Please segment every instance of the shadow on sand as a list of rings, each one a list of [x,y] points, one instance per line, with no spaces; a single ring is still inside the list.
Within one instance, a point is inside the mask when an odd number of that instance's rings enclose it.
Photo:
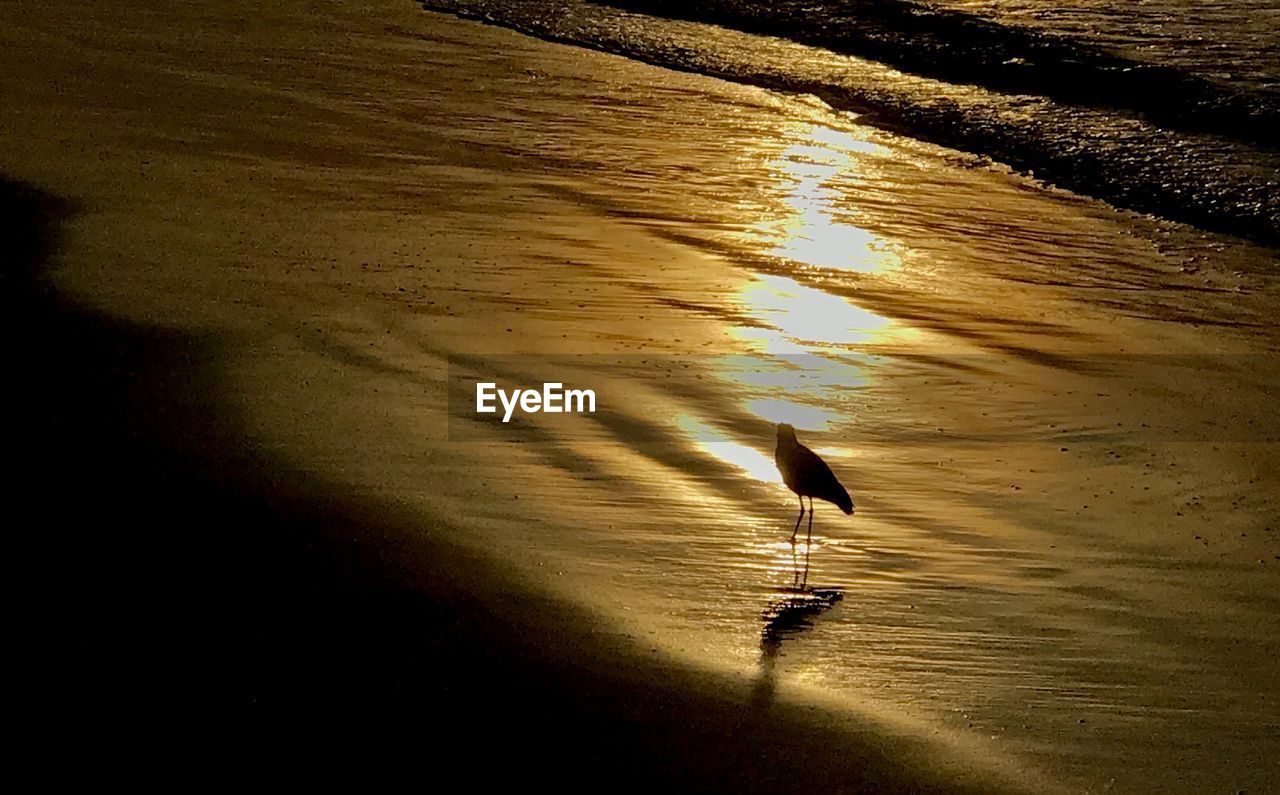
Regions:
[[[753,703],[759,707],[766,707],[773,702],[776,691],[776,666],[785,642],[796,638],[814,626],[814,621],[844,598],[844,590],[838,587],[816,588],[808,584],[810,565],[810,544],[804,544],[804,559],[802,564],[798,558],[797,544],[792,543],[793,579],[790,585],[780,588],[762,611],[761,650],[760,671],[753,696]]]

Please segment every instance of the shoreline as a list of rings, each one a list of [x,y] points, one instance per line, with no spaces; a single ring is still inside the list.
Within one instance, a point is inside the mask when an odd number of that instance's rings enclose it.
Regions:
[[[18,6],[0,39],[8,141],[0,171],[49,192],[34,201],[64,219],[64,240],[14,298],[25,474],[17,494],[48,514],[31,525],[56,620],[33,623],[66,653],[59,677],[110,728],[140,696],[163,727],[210,715],[269,749],[274,733],[393,747],[398,759],[468,760],[482,776],[640,780],[694,789],[894,788],[987,791],[1000,779],[1025,788],[1266,789],[1277,638],[1275,445],[1233,444],[1260,420],[1271,439],[1276,252],[1131,216],[798,100],[423,12],[408,0],[231,6],[213,0],[127,13],[113,1],[90,6]],[[579,426],[531,423],[530,443],[454,444],[448,436],[449,363],[520,351],[508,374],[517,382],[601,383],[626,396]],[[852,491],[859,515],[846,523],[819,509],[812,582],[846,598],[770,657],[766,616],[798,572],[793,497],[773,481],[772,423],[791,420]],[[1120,366],[1093,379],[1071,363],[1116,353],[1188,353],[1182,370]],[[677,356],[706,353],[663,372],[557,364],[579,354]],[[1028,429],[1027,444],[983,443],[987,429]],[[787,364],[781,379],[717,353]],[[1204,431],[1195,447],[1169,443],[1183,427]]]
[[[982,162],[1008,168],[1048,189],[1071,192],[1139,216],[1150,214],[1171,227],[1186,225],[1273,249],[1280,241],[1274,180],[1266,178],[1276,159],[1275,148],[1262,139],[1259,120],[1236,108],[1252,131],[1238,137],[1229,132],[1183,124],[1162,125],[1160,115],[1138,110],[1126,111],[1107,144],[1097,149],[1072,145],[1116,124],[1106,103],[1076,105],[1068,98],[1041,97],[1033,91],[1009,93],[1009,86],[975,87],[986,99],[977,100],[937,74],[905,68],[906,88],[892,87],[901,75],[884,52],[873,58],[852,53],[846,67],[859,76],[853,81],[836,79],[819,71],[810,76],[786,75],[785,60],[762,69],[712,48],[713,57],[699,56],[699,43],[686,31],[671,31],[676,44],[657,39],[642,47],[616,34],[607,15],[578,29],[528,9],[496,15],[483,3],[464,0],[421,0],[427,11],[512,31],[542,40],[619,56],[664,69],[705,76],[794,96],[812,96],[835,111],[857,114],[863,122],[888,132],[962,152]],[[769,33],[728,13],[724,18],[702,18],[696,11],[659,13],[639,2],[637,13],[654,12],[657,18],[706,25],[705,35],[730,37],[721,50],[745,49],[752,33],[787,40],[800,52],[841,54],[839,42],[786,33],[787,22],[777,22],[782,32]],[[1188,185],[1209,184],[1223,169],[1252,176],[1224,193],[1186,189]],[[1190,153],[1163,164],[1146,158],[1148,151],[1187,149]],[[1025,96],[1029,106],[1004,106],[1005,96]],[[930,91],[948,95],[944,103],[931,102]],[[1200,108],[1199,121],[1213,114]],[[615,16],[629,4],[616,3]],[[906,101],[896,90],[916,95]]]

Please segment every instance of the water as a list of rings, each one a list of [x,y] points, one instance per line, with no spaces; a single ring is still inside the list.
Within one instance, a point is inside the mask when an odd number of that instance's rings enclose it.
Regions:
[[[1274,252],[1157,219],[1136,218],[901,134],[877,115],[846,116],[826,86],[869,86],[927,126],[934,106],[980,128],[1018,101],[1055,125],[1049,142],[1028,141],[1021,123],[1006,128],[1021,152],[1063,146],[1097,159],[1137,157],[1141,167],[1112,175],[1146,190],[1146,174],[1169,178],[1182,166],[1151,135],[1192,147],[1205,140],[1109,111],[927,79],[772,38],[573,4],[535,12],[508,4],[483,7],[498,22],[692,71],[820,94],[826,102],[773,95],[566,53],[559,69],[513,64],[493,74],[526,73],[525,82],[502,81],[494,116],[475,119],[475,134],[537,168],[559,222],[521,244],[543,254],[496,289],[527,299],[537,283],[572,292],[559,311],[513,319],[523,357],[501,357],[508,383],[597,383],[611,411],[583,425],[537,418],[522,430],[490,429],[488,445],[454,439],[450,450],[502,475],[502,498],[492,507],[493,479],[458,496],[460,506],[483,500],[491,548],[552,575],[556,587],[618,620],[636,639],[756,679],[764,692],[849,699],[857,708],[964,734],[993,757],[1008,755],[1077,790],[1181,791],[1274,785],[1274,667],[1275,495],[1270,398],[1276,340],[1268,320],[1278,302]],[[850,520],[820,504],[813,547],[786,543],[795,509],[771,465],[772,421],[792,421],[849,485],[861,511]],[[1177,434],[1217,417],[1224,400],[1267,433]],[[1218,133],[1208,151],[1236,165],[1274,157],[1262,147]],[[618,373],[581,352],[645,350]],[[1195,353],[1179,366],[1142,366],[1128,354]],[[582,86],[591,99],[585,123],[563,105]],[[505,344],[478,345],[468,363],[482,369]],[[817,595],[795,593],[799,576]]]
[[[1121,5],[1113,13],[1095,12],[1090,28],[1117,32],[1073,39],[1068,25],[1051,33],[1012,23],[1020,14],[999,6],[994,17],[903,2],[768,3],[631,1],[606,5],[566,0],[551,4],[506,0],[448,0],[425,5],[513,27],[542,37],[602,49],[665,66],[819,97],[836,107],[860,111],[880,126],[995,159],[1058,184],[1114,203],[1268,241],[1280,240],[1280,162],[1273,139],[1280,108],[1267,55],[1252,62],[1258,79],[1225,80],[1170,42],[1167,58],[1148,58],[1131,32],[1141,26]],[[1249,14],[1245,7],[1224,39],[1237,60],[1246,60],[1250,45],[1268,46],[1277,34],[1265,24],[1271,13]],[[1172,29],[1160,41],[1183,41]],[[1115,40],[1135,42],[1126,49]]]
[[[1126,3],[1091,0],[1052,3],[1014,0],[960,0],[939,5],[982,15],[1005,24],[1030,27],[1108,49],[1135,60],[1176,69],[1273,102],[1275,92],[1280,89],[1280,7],[1269,0],[1232,0],[1228,2],[1186,2],[1182,0],[1146,0]]]
[[[1240,137],[1168,127],[1120,111],[931,78],[791,41],[580,4],[449,4],[525,30],[634,56],[624,59],[428,13],[387,21],[364,4],[278,4],[262,29],[221,21],[222,3],[208,3],[199,41],[182,45],[180,68],[149,57],[175,41],[135,18],[134,53],[115,54],[95,41],[113,10],[85,7],[86,25],[49,24],[41,33],[61,58],[97,57],[76,91],[100,90],[89,112],[22,116],[34,148],[99,124],[103,107],[135,121],[125,141],[79,141],[94,153],[86,216],[76,222],[59,283],[124,316],[215,330],[230,337],[225,389],[265,457],[420,513],[425,536],[444,533],[599,615],[637,647],[758,683],[759,697],[821,701],[1021,769],[1041,789],[1189,792],[1276,789],[1280,573],[1275,312],[1280,303],[1276,249],[1071,194],[930,138],[994,141],[1041,167],[1069,154],[1124,169],[1068,175],[1100,195],[1175,190],[1196,219],[1248,232],[1266,219],[1218,200],[1270,189],[1272,151]],[[459,366],[496,368],[513,384],[599,385],[603,410],[592,418],[536,417],[514,431],[487,426],[459,439],[450,402]],[[859,512],[851,518],[819,503],[812,544],[788,544],[796,507],[772,466],[773,423],[790,420],[851,490]],[[168,114],[149,112],[155,90],[201,99]],[[63,175],[64,150],[49,149],[47,173]],[[221,130],[197,146],[190,129]],[[1191,178],[1224,167],[1224,182]]]

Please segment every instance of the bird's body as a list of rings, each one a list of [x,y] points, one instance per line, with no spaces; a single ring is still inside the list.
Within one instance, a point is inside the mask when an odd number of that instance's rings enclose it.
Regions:
[[[822,459],[797,441],[793,426],[784,423],[777,426],[777,445],[775,451],[775,462],[786,485],[800,497],[801,509],[792,538],[793,542],[801,520],[805,514],[804,497],[810,498],[809,515],[809,531],[811,535],[813,516],[813,497],[836,504],[846,515],[854,513],[854,505],[847,491]]]

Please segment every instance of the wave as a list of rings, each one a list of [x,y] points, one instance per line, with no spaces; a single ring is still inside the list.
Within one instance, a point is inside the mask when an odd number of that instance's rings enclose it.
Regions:
[[[1280,145],[1280,97],[1268,92],[1241,90],[1171,67],[1138,61],[1053,33],[1003,24],[968,13],[902,0],[780,0],[768,3],[725,0],[678,2],[671,0],[608,0],[608,4],[659,16],[679,18],[732,27],[743,31],[782,37],[834,51],[877,60],[909,72],[954,82],[966,82],[1002,91],[1038,95],[1092,107],[1110,107],[1140,112],[1164,125],[1192,131],[1218,133],[1267,147]]]
[[[863,121],[903,134],[998,161],[1044,181],[1118,206],[1280,246],[1280,156],[1271,130],[1280,129],[1280,102],[1264,91],[1236,89],[1171,67],[1144,64],[1062,36],[1001,24],[961,12],[934,8],[905,0],[782,0],[768,5],[725,0],[679,3],[668,0],[612,0],[608,3],[573,0],[421,0],[424,7],[515,29],[533,36],[609,52],[653,64],[781,91],[815,96],[837,109],[860,113]]]

